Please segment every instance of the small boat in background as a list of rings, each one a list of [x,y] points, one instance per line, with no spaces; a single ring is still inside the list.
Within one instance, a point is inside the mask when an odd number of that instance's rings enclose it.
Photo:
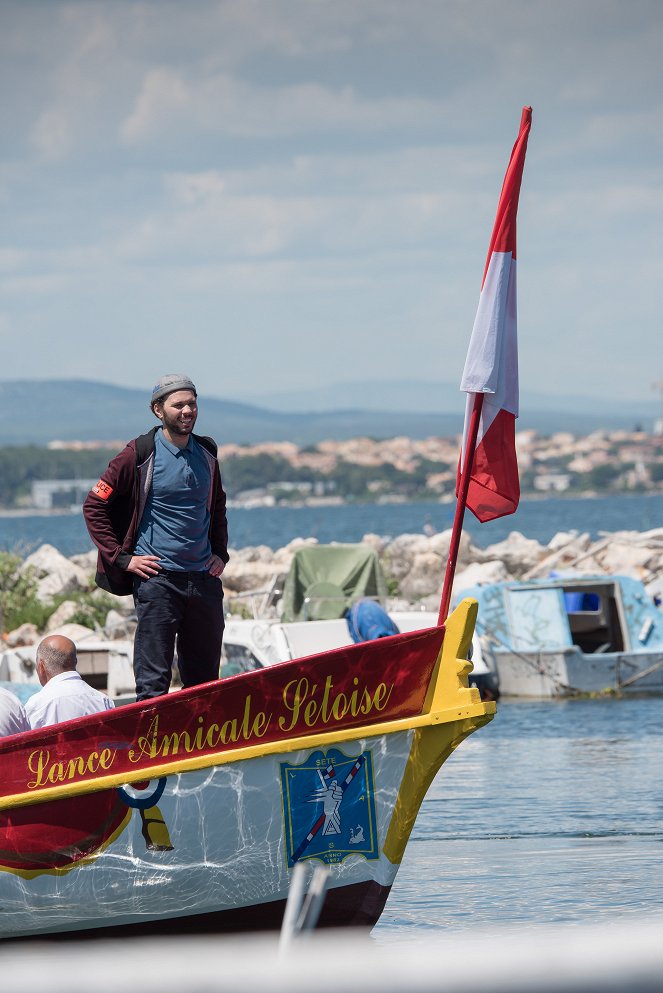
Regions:
[[[663,693],[663,614],[648,595],[642,583],[626,576],[555,576],[526,582],[505,582],[476,586],[462,591],[457,595],[475,597],[479,603],[478,639],[483,661],[493,673],[501,696],[538,697],[561,697],[579,694],[622,693]]]

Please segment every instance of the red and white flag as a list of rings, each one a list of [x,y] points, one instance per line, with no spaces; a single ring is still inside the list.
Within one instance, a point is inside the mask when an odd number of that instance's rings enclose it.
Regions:
[[[518,505],[520,492],[515,443],[515,420],[518,415],[518,376],[516,278],[516,217],[523,169],[531,121],[531,107],[524,107],[519,134],[513,149],[501,193],[485,269],[480,299],[461,382],[461,390],[468,392],[462,452],[459,467],[459,490],[461,469],[465,464],[472,410],[480,403],[480,417],[466,505],[482,523],[513,513]]]

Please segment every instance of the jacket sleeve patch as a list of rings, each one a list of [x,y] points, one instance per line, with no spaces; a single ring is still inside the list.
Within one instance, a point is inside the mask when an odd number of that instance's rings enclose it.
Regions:
[[[104,501],[109,499],[113,492],[113,488],[104,481],[101,478],[90,491]]]

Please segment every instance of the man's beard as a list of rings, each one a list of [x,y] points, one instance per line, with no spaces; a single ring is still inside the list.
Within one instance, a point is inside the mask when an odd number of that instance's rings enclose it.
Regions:
[[[168,429],[169,433],[182,436],[189,435],[192,431],[196,420],[195,415],[185,424],[182,423],[179,416],[172,416],[168,414],[163,410],[163,426]]]

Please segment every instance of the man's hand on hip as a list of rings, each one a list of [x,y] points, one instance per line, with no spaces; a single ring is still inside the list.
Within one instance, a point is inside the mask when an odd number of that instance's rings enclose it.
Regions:
[[[160,560],[159,557],[152,555],[140,555],[132,557],[126,570],[144,579],[148,579],[158,574],[161,570]]]
[[[212,555],[206,564],[207,571],[214,577],[220,577],[224,570],[225,566],[225,562],[217,555]]]

